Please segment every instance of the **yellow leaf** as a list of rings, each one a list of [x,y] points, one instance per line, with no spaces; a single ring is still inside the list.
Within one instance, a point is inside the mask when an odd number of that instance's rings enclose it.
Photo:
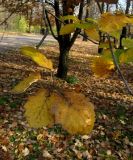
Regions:
[[[40,66],[51,70],[53,69],[53,65],[51,60],[47,59],[44,54],[40,53],[39,51],[32,47],[28,46],[24,46],[20,48],[22,49],[21,50],[22,54],[23,54],[29,57]]]
[[[109,46],[109,42],[107,41],[103,42],[101,42],[99,46],[99,48],[103,48],[107,49],[111,48]],[[112,47],[114,48],[115,45],[114,42],[111,42]]]
[[[129,38],[125,38],[123,39],[122,40],[122,45],[127,48],[133,48],[133,39]]]
[[[93,128],[95,119],[94,107],[83,94],[74,92],[75,91],[69,92],[65,92],[61,93],[57,92],[50,92],[47,90],[40,90],[35,96],[31,96],[28,101],[25,105],[25,109],[26,109],[25,115],[31,127],[33,127],[37,128],[50,125],[50,127],[53,123],[60,124],[61,124],[63,128],[67,130],[70,134],[87,134],[91,132]]]
[[[99,28],[102,32],[106,32],[113,35],[114,37],[118,38],[118,34],[116,35],[117,32],[120,34],[118,31],[120,31],[122,28],[123,27],[128,23],[130,22],[129,18],[124,15],[125,14],[119,13],[119,12],[115,14],[109,13],[108,12],[103,14],[102,15],[99,21]]]
[[[88,100],[83,94],[72,91],[73,92],[64,92],[63,98],[64,96],[65,103],[62,103],[62,105],[59,104],[57,109],[56,110],[55,115],[55,119],[56,123],[57,123],[61,124],[63,128],[67,130],[70,134],[89,134],[92,130],[94,125],[95,119],[94,107],[92,103],[88,101]]]
[[[51,126],[54,122],[54,120],[51,114],[50,113],[50,107],[47,103],[47,100],[49,96],[49,94],[47,90],[40,90],[35,94],[37,95],[29,97],[28,101],[27,102],[24,107],[25,107],[25,115],[30,126],[36,128],[38,128],[46,126]]]
[[[109,59],[107,59],[104,57],[99,57],[95,58],[92,64],[92,70],[96,76],[101,77],[107,77],[113,73],[115,69],[115,67],[113,61]]]
[[[91,28],[89,29],[85,29],[85,33],[88,34],[86,35],[93,39],[97,41],[99,41],[99,33],[97,29],[95,28]]]
[[[32,73],[28,76],[30,77],[28,77],[23,80],[11,90],[11,92],[17,94],[25,92],[30,86],[31,84],[41,79],[41,77],[40,73],[36,72],[34,73]]]
[[[71,15],[66,15],[68,16],[64,16],[60,17],[60,19],[61,21],[72,20],[75,22],[78,22],[79,24],[80,20],[75,16]]]
[[[133,62],[133,48],[131,48],[127,50],[121,54],[119,60],[120,58],[120,63],[126,63]]]
[[[75,31],[75,27],[76,28],[74,23],[70,24],[67,24],[62,27],[60,31],[60,35],[70,34],[71,33]]]

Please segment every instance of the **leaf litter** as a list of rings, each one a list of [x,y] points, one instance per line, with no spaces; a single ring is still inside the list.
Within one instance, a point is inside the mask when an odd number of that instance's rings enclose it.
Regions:
[[[80,135],[70,136],[59,124],[51,128],[46,128],[36,129],[30,128],[24,116],[24,105],[27,99],[28,95],[33,95],[37,90],[43,86],[45,87],[52,84],[50,83],[51,76],[49,72],[42,71],[43,78],[43,82],[40,81],[38,84],[34,84],[26,91],[28,92],[18,95],[10,94],[10,91],[19,81],[28,76],[31,71],[30,69],[38,69],[36,64],[29,59],[27,59],[17,51],[8,51],[7,49],[8,54],[0,53],[0,126],[0,154],[1,160],[14,159],[38,160],[45,159],[87,159],[91,160],[96,159],[114,159],[127,160],[133,159],[133,117],[132,119],[133,111],[133,97],[129,95],[125,89],[124,85],[116,73],[110,79],[95,77],[90,69],[92,58],[97,56],[96,52],[98,47],[79,40],[78,40],[70,52],[69,70],[69,76],[73,75],[78,78],[78,84],[70,84],[55,77],[54,79],[56,88],[70,89],[84,94],[95,104],[96,120],[94,128],[90,135]],[[52,59],[56,71],[58,58],[58,44],[47,43],[41,50],[41,51],[46,53],[48,58]],[[130,65],[123,65],[122,70],[131,88],[133,89],[133,76],[132,64]]]

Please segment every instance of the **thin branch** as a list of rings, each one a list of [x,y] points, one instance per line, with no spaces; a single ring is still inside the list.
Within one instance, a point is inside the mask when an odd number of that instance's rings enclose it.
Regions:
[[[55,6],[52,2],[48,2],[47,0],[44,2],[49,5],[54,8],[55,8]]]
[[[57,41],[58,39],[58,37],[54,34],[51,24],[50,20],[48,16],[48,12],[49,13],[45,8],[45,12],[46,16],[50,29],[52,35]]]
[[[44,35],[40,42],[36,45],[36,48],[39,49],[39,48],[42,44],[47,36],[49,32],[48,28],[46,28]]]
[[[66,24],[53,14],[47,10],[48,13],[53,16],[61,23],[65,25]],[[95,44],[99,44],[99,43],[93,40],[88,37],[87,36],[87,41],[88,40]],[[86,38],[82,33],[79,33],[80,36],[81,34],[81,36]]]
[[[74,34],[73,33],[73,37],[71,38],[70,45],[70,49],[71,47],[75,41],[77,37],[81,31],[82,30],[77,28]],[[82,0],[80,4],[79,13],[78,17],[80,21],[82,18],[83,12],[84,0]]]
[[[133,94],[129,86],[128,87],[128,83],[122,73],[118,63],[117,62],[116,58],[114,54],[111,42],[110,37],[111,36],[107,35],[109,43],[109,45],[112,56],[115,66],[118,71],[119,75],[120,73],[121,78],[123,81],[129,93],[129,94],[133,95]]]
[[[84,34],[80,33],[78,34],[80,35],[88,40],[93,43],[97,45],[100,43],[93,40],[88,37],[87,38]]]

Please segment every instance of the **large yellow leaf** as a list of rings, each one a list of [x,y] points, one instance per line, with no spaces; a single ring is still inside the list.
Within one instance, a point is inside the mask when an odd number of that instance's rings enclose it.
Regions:
[[[51,60],[47,59],[44,54],[40,53],[39,51],[32,47],[28,46],[24,46],[20,48],[22,49],[21,50],[22,54],[23,54],[29,57],[40,66],[51,70],[53,69],[53,65]]]
[[[67,24],[62,27],[60,31],[60,35],[70,34],[71,33],[75,31],[75,27],[76,28],[74,23],[70,24]]]
[[[57,124],[61,124],[63,128],[67,130],[70,134],[87,134],[91,132],[93,128],[95,119],[94,107],[83,94],[74,92],[75,91],[69,92],[61,92],[63,93],[55,92],[50,92],[47,90],[40,90],[35,96],[31,96],[25,106],[26,111],[25,115],[31,127],[39,128],[40,127],[51,125],[54,123]]]
[[[120,60],[120,63],[126,63],[133,62],[133,48],[131,48],[127,50],[121,54],[119,60],[120,58],[119,62]]]
[[[46,126],[50,126],[54,123],[54,119],[53,118],[51,113],[50,115],[50,107],[52,107],[47,104],[47,103],[49,95],[48,91],[43,89],[44,90],[39,90],[36,94],[36,95],[29,97],[29,98],[27,102],[24,107],[25,107],[25,115],[30,126],[36,128],[38,128]]]
[[[119,13],[114,14],[110,13],[107,12],[107,13],[102,14],[100,19],[99,20],[99,29],[103,32],[107,32],[109,34],[113,34],[111,35],[117,38],[118,38],[118,32],[120,36],[120,32],[117,31],[119,31],[128,23],[130,22],[129,18],[123,14],[118,12]],[[117,36],[116,34],[117,32]]]
[[[113,73],[115,69],[115,67],[113,61],[113,60],[103,57],[96,57],[93,62],[92,65],[92,70],[96,76],[101,77],[107,77]]]
[[[58,104],[58,108],[56,110],[55,115],[55,119],[56,123],[57,123],[61,124],[63,128],[67,130],[70,134],[89,134],[92,130],[94,125],[95,119],[94,107],[93,104],[88,101],[88,100],[83,94],[74,92],[75,91],[67,92],[69,91],[63,93],[65,94],[63,95],[64,99],[67,102],[62,105]]]
[[[11,90],[11,92],[17,94],[25,92],[30,86],[31,84],[41,79],[41,77],[40,73],[36,72],[34,73],[32,73],[28,76],[30,77],[28,77],[23,80]]]

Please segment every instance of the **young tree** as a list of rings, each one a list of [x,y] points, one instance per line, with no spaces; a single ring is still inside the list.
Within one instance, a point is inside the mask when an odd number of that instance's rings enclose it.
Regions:
[[[76,29],[74,33],[73,34],[61,35],[60,34],[60,30],[63,24],[60,20],[59,20],[61,16],[74,15],[74,10],[76,6],[80,6],[78,8],[78,17],[80,20],[82,19],[84,4],[85,3],[84,0],[64,0],[60,1],[58,0],[54,0],[52,4],[52,2],[45,1],[46,3],[51,5],[55,13],[55,19],[57,35],[55,35],[53,31],[51,26],[49,16],[48,18],[48,13],[46,10],[46,17],[50,27],[51,31],[52,34],[54,38],[58,41],[59,45],[60,54],[59,57],[59,62],[57,74],[58,77],[64,79],[67,77],[68,67],[68,62],[69,52],[75,41],[77,37],[80,32],[80,29]],[[71,24],[73,22],[68,20],[63,23]]]

